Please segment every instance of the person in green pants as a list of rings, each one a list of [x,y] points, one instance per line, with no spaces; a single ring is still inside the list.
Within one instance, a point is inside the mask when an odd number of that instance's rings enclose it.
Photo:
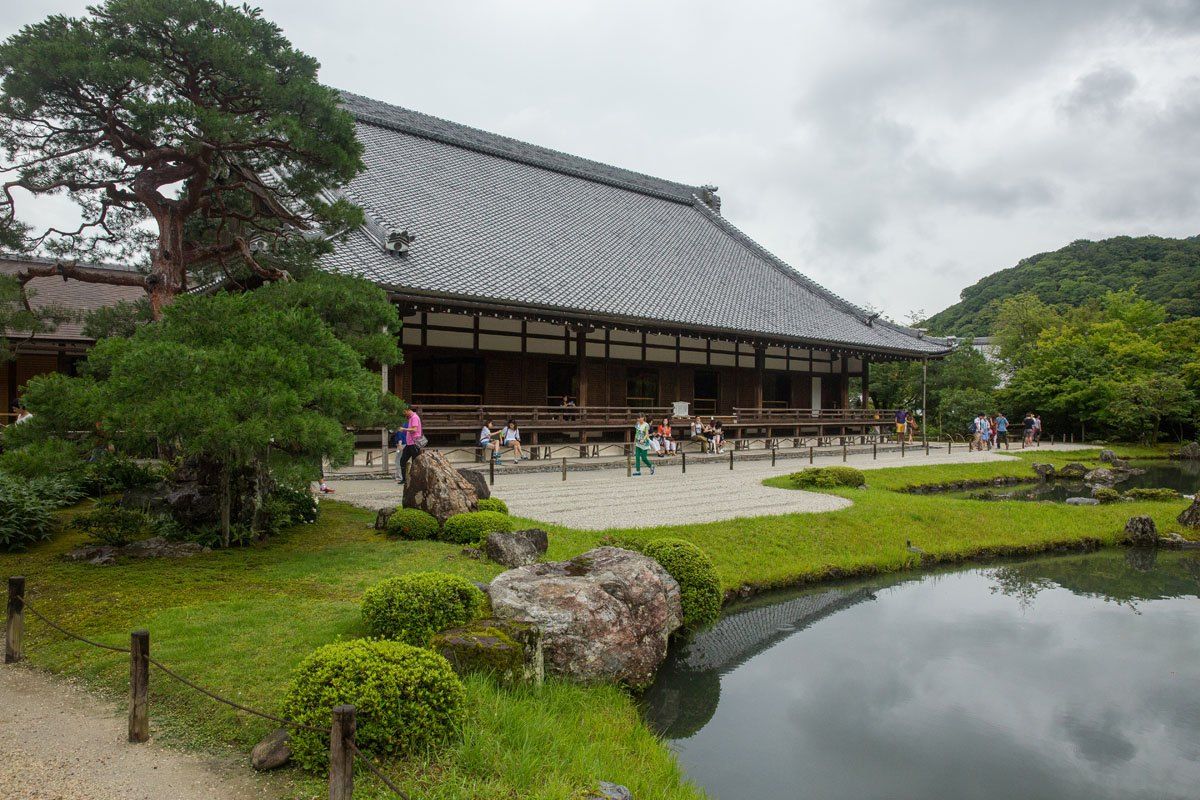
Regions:
[[[649,426],[644,415],[639,415],[635,426],[634,439],[635,461],[635,470],[632,474],[636,476],[642,475],[641,469],[643,462],[649,469],[652,476],[656,470],[649,458],[650,440],[650,431]]]

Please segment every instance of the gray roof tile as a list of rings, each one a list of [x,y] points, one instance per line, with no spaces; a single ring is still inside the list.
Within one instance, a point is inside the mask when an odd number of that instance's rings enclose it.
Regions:
[[[530,307],[543,307],[672,325],[910,355],[937,354],[947,349],[945,343],[879,319],[868,325],[869,313],[830,293],[765,250],[699,199],[700,188],[663,180],[527,144],[346,93],[343,102],[356,117],[367,169],[348,186],[345,194],[386,227],[405,229],[417,237],[406,256],[387,254],[365,230],[357,230],[325,261],[331,269],[361,275],[392,289]]]

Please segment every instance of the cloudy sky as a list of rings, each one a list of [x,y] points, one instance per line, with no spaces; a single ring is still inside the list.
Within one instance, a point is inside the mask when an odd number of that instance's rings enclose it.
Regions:
[[[720,186],[725,215],[791,264],[848,298],[904,320],[913,310],[936,311],[955,301],[964,286],[1023,257],[1081,239],[1125,234],[1196,235],[1200,227],[1200,0],[845,0],[773,2],[543,0],[414,2],[337,0],[257,0],[298,47],[320,58],[323,82],[446,118],[663,177]],[[80,13],[86,3],[25,0],[0,6],[0,36],[53,12]],[[58,209],[42,203],[26,216],[44,222]]]

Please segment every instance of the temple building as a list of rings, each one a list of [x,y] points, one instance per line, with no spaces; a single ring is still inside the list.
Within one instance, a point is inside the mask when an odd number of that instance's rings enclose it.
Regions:
[[[735,432],[876,426],[881,415],[862,411],[871,362],[893,359],[919,360],[944,356],[948,344],[883,319],[835,295],[790,267],[724,218],[715,187],[679,184],[519,141],[351,94],[342,99],[356,120],[367,169],[347,186],[346,196],[366,211],[367,223],[327,259],[327,268],[368,278],[388,290],[402,311],[405,363],[388,376],[392,390],[421,410],[427,430],[472,438],[483,419],[517,418],[525,431],[581,436],[627,427],[634,412],[667,417],[683,402],[690,414],[717,415]]]

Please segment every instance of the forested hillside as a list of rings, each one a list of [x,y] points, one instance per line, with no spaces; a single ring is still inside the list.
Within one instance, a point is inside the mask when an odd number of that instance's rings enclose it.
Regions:
[[[1153,236],[1133,237],[1125,236],[1095,242],[1081,240],[1055,251],[1026,258],[1013,267],[989,275],[962,292],[960,302],[932,316],[927,322],[930,331],[940,335],[983,336],[991,333],[999,302],[1019,293],[1032,293],[1047,304],[1060,307],[1077,306],[1103,297],[1107,292],[1134,288],[1141,297],[1164,307],[1171,319],[1200,316],[1200,235],[1181,240]]]

